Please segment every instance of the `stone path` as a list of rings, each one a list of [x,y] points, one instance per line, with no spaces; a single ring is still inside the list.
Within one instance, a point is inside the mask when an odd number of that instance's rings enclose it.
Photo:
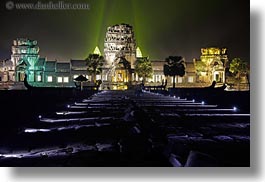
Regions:
[[[46,115],[40,115],[37,121],[31,126],[25,126],[14,140],[9,142],[6,151],[0,154],[0,166],[7,166],[179,166],[249,166],[250,156],[250,114],[240,112],[239,108],[220,108],[216,105],[209,105],[205,102],[166,96],[145,92],[137,96],[134,91],[103,91],[83,100],[67,105],[65,109]]]

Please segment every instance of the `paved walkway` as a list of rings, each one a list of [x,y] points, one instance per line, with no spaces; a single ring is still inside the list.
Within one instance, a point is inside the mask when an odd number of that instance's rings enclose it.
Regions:
[[[67,105],[65,109],[46,115],[41,115],[34,125],[25,127],[13,146],[13,151],[0,154],[0,165],[6,164],[20,166],[249,166],[250,136],[250,114],[240,112],[239,108],[220,108],[216,105],[209,105],[204,102],[160,95],[146,92],[138,94],[133,91],[103,91],[83,100]]]

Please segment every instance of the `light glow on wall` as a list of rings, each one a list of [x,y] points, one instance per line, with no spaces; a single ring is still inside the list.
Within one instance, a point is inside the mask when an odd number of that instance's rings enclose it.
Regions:
[[[58,77],[57,80],[58,83],[62,83],[63,82],[63,78],[62,77]]]
[[[52,76],[48,76],[47,78],[47,82],[52,82],[53,80]]]
[[[37,81],[40,82],[42,81],[42,79],[41,75],[38,75],[37,77]]]
[[[188,81],[189,83],[193,83],[193,77],[191,75],[189,78],[188,76]]]
[[[68,83],[69,81],[69,77],[64,77],[63,80],[64,83]]]
[[[78,75],[74,75],[73,78],[74,79],[78,77]]]

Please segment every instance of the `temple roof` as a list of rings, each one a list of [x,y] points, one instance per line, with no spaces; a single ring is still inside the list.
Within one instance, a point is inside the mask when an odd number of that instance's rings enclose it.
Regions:
[[[73,70],[77,70],[75,69],[80,70],[81,69],[82,70],[86,70],[87,68],[86,61],[84,60],[71,60],[70,62]]]
[[[46,61],[44,66],[45,70],[45,71],[54,72],[55,72],[55,67],[56,61]]]
[[[56,67],[56,72],[70,72],[70,63],[68,62],[57,62]]]
[[[139,47],[137,47],[136,52],[136,57],[140,57],[138,58],[143,57],[142,54],[142,53]]]
[[[189,61],[185,62],[185,71],[189,73],[196,72],[195,67],[193,62],[187,62]]]
[[[93,53],[96,54],[101,55],[101,53],[97,45],[96,48],[95,48]]]
[[[0,63],[0,67],[12,67],[13,66],[13,62],[9,59],[5,60],[1,60]]]
[[[35,65],[35,66],[39,67],[43,67],[45,63],[46,59],[47,58],[39,58]]]
[[[206,48],[202,48],[201,50],[201,54],[204,55],[223,55],[227,54],[227,48],[221,48],[213,47],[210,47]]]

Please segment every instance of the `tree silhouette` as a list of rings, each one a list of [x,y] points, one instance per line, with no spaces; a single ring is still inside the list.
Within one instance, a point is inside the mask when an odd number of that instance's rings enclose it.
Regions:
[[[245,61],[240,59],[241,58],[234,58],[230,64],[230,66],[229,70],[235,77],[237,81],[237,85],[238,89],[240,88],[240,84],[241,80],[242,77],[246,76],[248,84],[249,84],[249,76],[250,68],[249,63]]]
[[[139,77],[143,78],[143,82],[147,81],[146,80],[146,78],[151,78],[153,74],[153,70],[151,61],[146,57],[142,57],[144,58],[139,58],[136,60],[135,71],[138,75]]]
[[[181,76],[182,78],[185,74],[185,68],[184,61],[183,57],[179,56],[169,56],[169,57],[165,59],[164,70],[164,75],[167,76],[172,76],[173,78],[173,88],[175,88],[175,77],[177,76]]]
[[[87,70],[89,74],[91,74],[93,82],[96,83],[96,75],[102,72],[102,68],[104,61],[104,57],[97,54],[89,54],[88,58],[86,58],[86,65],[88,66]]]

